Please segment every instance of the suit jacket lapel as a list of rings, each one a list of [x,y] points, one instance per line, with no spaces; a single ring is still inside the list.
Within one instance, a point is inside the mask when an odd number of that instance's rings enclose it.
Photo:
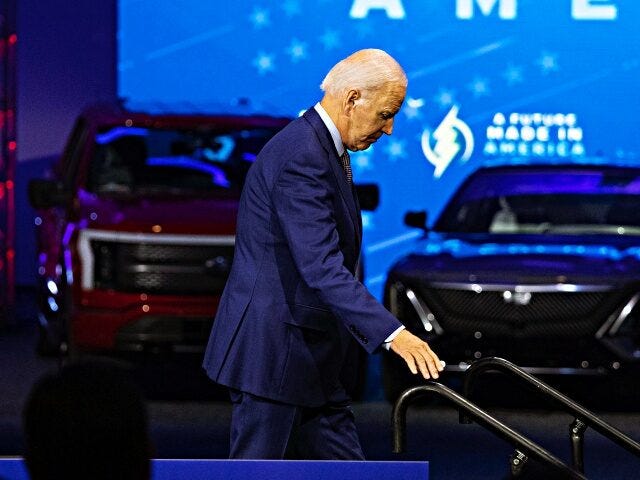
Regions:
[[[322,146],[327,151],[329,158],[331,167],[341,194],[348,208],[349,215],[354,225],[357,236],[355,240],[356,248],[359,252],[361,239],[361,219],[359,219],[359,207],[356,203],[355,192],[351,185],[350,186],[345,174],[339,162],[339,158],[331,135],[320,117],[314,108],[310,108],[303,116],[313,127]]]

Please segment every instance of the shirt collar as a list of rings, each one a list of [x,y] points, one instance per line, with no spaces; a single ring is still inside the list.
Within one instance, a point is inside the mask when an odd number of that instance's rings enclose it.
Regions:
[[[342,156],[345,150],[340,134],[335,124],[330,117],[326,111],[319,102],[315,104],[314,108],[319,115],[329,131],[333,140],[336,149],[338,153],[338,156]]]

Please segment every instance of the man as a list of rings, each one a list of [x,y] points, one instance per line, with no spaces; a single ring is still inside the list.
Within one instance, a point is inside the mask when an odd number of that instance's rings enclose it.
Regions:
[[[426,343],[411,334],[377,301],[355,277],[361,243],[361,219],[346,150],[364,150],[385,134],[392,134],[393,121],[405,98],[407,81],[404,72],[394,59],[381,50],[369,49],[356,52],[334,66],[320,85],[325,94],[321,102],[279,132],[263,149],[248,174],[240,202],[233,265],[212,330],[203,365],[211,379],[230,388],[233,403],[230,458],[363,459],[346,392],[355,372],[352,357],[358,344],[370,353],[384,346],[401,356],[414,374],[419,371],[424,378],[437,378],[442,364]]]

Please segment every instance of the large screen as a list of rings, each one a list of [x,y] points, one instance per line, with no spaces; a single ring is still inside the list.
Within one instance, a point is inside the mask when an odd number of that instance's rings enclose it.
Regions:
[[[407,98],[396,120],[393,135],[382,139],[366,151],[352,155],[355,182],[375,182],[380,186],[381,204],[376,212],[364,214],[367,285],[378,294],[390,262],[408,250],[419,233],[402,225],[405,211],[427,209],[432,223],[456,187],[472,171],[485,164],[591,162],[640,163],[639,113],[640,109],[640,2],[633,0],[289,0],[275,1],[119,0],[119,94],[132,109],[250,113],[256,112],[295,117],[321,98],[319,84],[331,66],[355,50],[372,47],[386,49],[405,68],[409,81]]]

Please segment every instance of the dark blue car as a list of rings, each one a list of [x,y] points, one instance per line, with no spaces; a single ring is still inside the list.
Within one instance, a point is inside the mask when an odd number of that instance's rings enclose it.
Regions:
[[[398,261],[390,270],[385,289],[385,304],[410,330],[429,342],[447,364],[449,372],[463,372],[471,361],[483,357],[500,355],[536,374],[613,376],[622,380],[631,378],[640,371],[640,180],[640,168],[590,165],[559,165],[531,166],[484,167],[469,177],[457,191],[430,230],[426,226],[425,215],[409,214],[405,220],[411,226],[424,228],[426,232],[412,253]],[[395,398],[401,390],[418,382],[393,355],[385,355],[383,373],[387,398]]]

